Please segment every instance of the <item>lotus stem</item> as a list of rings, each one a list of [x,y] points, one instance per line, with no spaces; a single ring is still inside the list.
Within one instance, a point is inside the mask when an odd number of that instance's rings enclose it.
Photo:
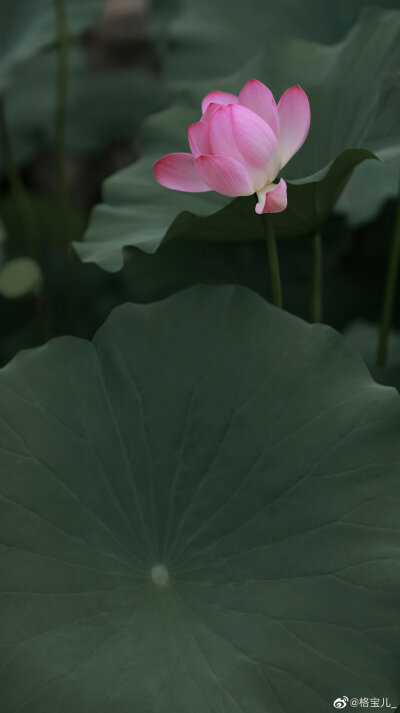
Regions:
[[[269,262],[270,279],[271,283],[272,299],[273,304],[277,307],[282,308],[283,305],[282,300],[282,296],[280,272],[278,254],[275,234],[273,228],[271,217],[269,214],[263,214],[263,222],[265,231]]]
[[[393,313],[400,258],[400,185],[397,203],[395,225],[389,257],[384,295],[381,313],[380,329],[376,363],[378,367],[384,367],[387,359],[388,343]]]
[[[58,48],[57,69],[56,113],[55,122],[55,129],[56,137],[55,144],[56,166],[57,181],[58,191],[61,196],[67,197],[68,193],[67,155],[66,146],[67,101],[68,99],[68,47],[69,43],[67,14],[65,0],[54,0],[56,15],[57,44]]]
[[[4,104],[4,100],[0,100],[0,125],[1,147],[4,156],[10,188],[19,212],[23,226],[26,254],[33,254],[34,240],[34,236],[29,199],[16,162],[15,158],[10,134],[7,122]]]
[[[314,323],[318,323],[322,322],[322,242],[320,233],[317,230],[312,237],[312,272],[311,295],[311,321]]]

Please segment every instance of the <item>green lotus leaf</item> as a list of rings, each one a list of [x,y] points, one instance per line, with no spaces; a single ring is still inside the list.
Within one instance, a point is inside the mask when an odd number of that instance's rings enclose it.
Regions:
[[[39,264],[33,258],[27,257],[19,257],[5,263],[0,270],[0,295],[10,299],[16,299],[31,294],[35,294],[39,291],[42,284],[42,273]]]
[[[264,240],[263,222],[255,212],[255,196],[232,200],[215,193],[189,194],[164,189],[155,182],[152,163],[163,154],[187,149],[187,126],[199,118],[199,109],[202,96],[213,88],[237,92],[249,77],[254,76],[269,85],[277,98],[289,86],[300,83],[308,93],[311,105],[311,130],[305,144],[284,170],[283,175],[288,182],[288,209],[273,216],[274,229],[279,237],[306,235],[318,229],[328,216],[355,167],[366,159],[395,160],[400,156],[400,88],[398,70],[400,58],[400,12],[369,9],[363,13],[360,21],[342,42],[330,47],[292,39],[270,39],[267,52],[230,78],[192,84],[179,104],[149,118],[143,135],[144,149],[141,161],[108,179],[104,187],[104,202],[94,210],[84,243],[75,247],[83,261],[93,261],[109,271],[118,270],[132,247],[153,253],[162,241],[175,237],[212,240]]]
[[[387,200],[396,197],[399,186],[400,167],[398,161],[384,163],[382,162],[374,161],[359,164],[350,179],[348,184],[340,197],[336,207],[338,212],[345,215],[351,226],[357,227],[372,220],[382,208]]]
[[[71,45],[69,56],[69,85],[66,141],[69,154],[75,158],[90,157],[97,154],[113,142],[131,139],[135,136],[145,116],[164,107],[167,102],[167,92],[160,80],[149,71],[139,67],[110,72],[95,71],[90,67],[82,49]],[[54,143],[54,122],[56,98],[55,90],[57,57],[55,52],[46,52],[37,57],[24,68],[17,86],[11,88],[4,100],[5,110],[16,160],[20,163],[25,162]],[[31,110],[26,111],[27,104]]]
[[[56,40],[56,17],[54,0],[0,0],[0,95],[13,83],[19,70],[34,57]],[[68,30],[71,36],[77,36],[93,24],[99,16],[105,0],[65,0],[68,23]]]
[[[269,45],[271,36],[286,36],[313,41],[329,45],[339,41],[357,20],[360,12],[368,5],[389,9],[398,9],[398,0],[375,0],[371,2],[364,0],[336,0],[330,3],[312,0],[247,0],[245,12],[242,3],[237,0],[201,0],[184,0],[184,2],[175,2],[175,11],[166,27],[166,45],[165,58],[168,77],[177,81],[199,79],[227,75],[247,62],[257,50],[262,50]],[[159,0],[155,7],[158,13],[163,2]],[[167,4],[173,6],[172,0],[168,0]]]
[[[126,305],[117,309],[91,343],[76,338],[60,338],[39,349],[19,354],[0,374],[2,598],[1,641],[3,703],[6,711],[33,713],[153,713],[329,713],[337,696],[386,698],[397,705],[399,660],[395,626],[399,613],[398,525],[399,521],[400,401],[396,391],[375,385],[358,355],[337,333],[324,326],[312,327],[267,303],[248,289],[196,288],[148,306]]]

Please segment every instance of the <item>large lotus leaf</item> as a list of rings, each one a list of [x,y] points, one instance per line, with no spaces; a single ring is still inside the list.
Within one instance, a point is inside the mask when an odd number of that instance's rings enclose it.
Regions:
[[[95,154],[114,141],[134,137],[144,117],[151,113],[164,107],[167,101],[167,93],[160,80],[149,71],[142,68],[133,68],[108,72],[93,71],[80,47],[71,47],[69,59],[69,81],[67,127],[67,145],[70,156],[80,157]],[[19,83],[8,92],[4,100],[6,115],[9,124],[15,157],[18,162],[25,162],[41,150],[46,148],[54,142],[54,122],[56,95],[56,55],[53,51],[42,54],[23,69]]]
[[[262,50],[269,45],[271,35],[288,36],[329,44],[340,41],[357,19],[360,11],[368,5],[398,9],[398,0],[336,0],[332,3],[316,0],[246,0],[245,7],[240,0],[201,0],[185,0],[176,11],[176,17],[168,24],[166,34],[169,41],[165,55],[168,75],[171,79],[191,81],[195,78],[215,77],[230,73],[248,61],[257,50]]]
[[[72,338],[57,339],[43,348],[18,355],[0,376],[3,588],[2,605],[3,702],[10,713],[115,713],[325,713],[339,695],[388,698],[394,705],[399,694],[398,589],[400,402],[397,392],[375,385],[355,351],[336,333],[323,326],[312,327],[271,306],[248,290],[229,288],[195,288],[153,305],[119,307],[91,343]]]
[[[400,63],[400,12],[386,12],[373,9],[366,12],[344,41],[331,47],[290,39],[270,41],[266,53],[229,79],[193,83],[186,94],[184,102],[150,118],[144,134],[144,154],[141,161],[107,180],[104,189],[104,203],[95,209],[83,244],[76,248],[83,261],[95,261],[107,270],[117,270],[122,266],[124,249],[133,247],[153,253],[164,239],[179,237],[213,240],[264,240],[263,220],[254,212],[255,196],[231,200],[215,193],[189,194],[164,189],[155,182],[152,163],[163,154],[187,149],[187,126],[198,119],[201,96],[215,87],[237,92],[249,77],[255,76],[269,85],[277,97],[289,86],[298,83],[304,86],[310,98],[312,118],[310,134],[301,150],[282,172],[288,183],[288,209],[272,218],[279,237],[310,234],[325,221],[355,166],[367,159],[392,160],[400,155],[400,102],[399,77],[394,74]]]
[[[56,38],[56,17],[54,0],[0,0],[0,25],[1,29],[0,38],[0,94],[12,84],[19,69],[45,48],[52,44]],[[71,35],[78,35],[94,23],[99,15],[104,4],[104,0],[64,0],[68,19],[68,30]]]

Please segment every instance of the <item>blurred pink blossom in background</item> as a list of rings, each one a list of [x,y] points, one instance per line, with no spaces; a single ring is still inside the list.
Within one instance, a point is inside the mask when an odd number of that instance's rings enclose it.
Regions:
[[[188,128],[188,136],[191,153],[175,153],[164,156],[154,164],[155,179],[162,185],[170,189],[188,192],[201,192],[214,190],[221,194],[233,197],[257,194],[258,200],[255,210],[258,214],[280,212],[287,207],[286,182],[281,178],[278,184],[273,182],[280,171],[303,144],[308,134],[310,123],[310,106],[306,93],[299,85],[286,89],[277,105],[270,90],[258,80],[252,79],[246,83],[238,96],[223,91],[213,91],[203,99],[201,120]]]

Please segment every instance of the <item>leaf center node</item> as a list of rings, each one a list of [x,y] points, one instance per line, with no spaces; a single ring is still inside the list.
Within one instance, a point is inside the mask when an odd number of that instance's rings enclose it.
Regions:
[[[158,564],[152,568],[151,572],[151,576],[154,583],[158,586],[163,587],[167,585],[169,577],[168,571],[166,567],[162,564]]]

